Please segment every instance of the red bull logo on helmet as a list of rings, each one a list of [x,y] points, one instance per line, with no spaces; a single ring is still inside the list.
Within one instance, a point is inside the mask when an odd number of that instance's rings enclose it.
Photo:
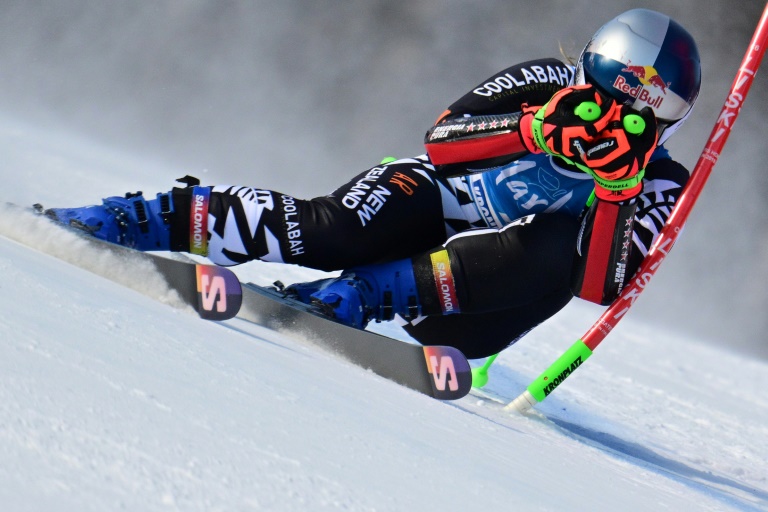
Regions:
[[[651,66],[632,65],[630,61],[621,71],[625,73],[630,73],[641,82],[637,85],[633,85],[628,82],[624,75],[618,75],[613,84],[613,87],[630,96],[645,103],[649,106],[656,109],[660,108],[669,87],[672,83],[664,81],[655,68]],[[655,93],[660,90],[661,94]]]
[[[623,67],[622,72],[631,73],[644,85],[652,85],[661,89],[665,95],[668,87],[672,84],[669,82],[665,83],[654,67],[650,66],[643,66],[631,65],[631,60],[624,69]]]

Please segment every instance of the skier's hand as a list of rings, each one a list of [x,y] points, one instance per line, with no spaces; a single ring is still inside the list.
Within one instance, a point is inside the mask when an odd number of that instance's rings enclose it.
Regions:
[[[525,105],[519,121],[519,128],[521,140],[528,150],[533,153],[547,152],[551,154],[568,158],[579,157],[581,148],[586,146],[601,132],[605,129],[613,116],[616,105],[615,100],[603,96],[591,84],[564,88],[557,92],[543,107],[532,107]]]
[[[595,190],[598,198],[616,202],[634,197],[642,191],[642,182],[643,172],[656,146],[658,138],[654,113],[648,106],[639,112],[625,105],[616,105],[610,117],[608,125],[595,138],[582,148],[573,160],[577,164],[594,177],[596,184]]]

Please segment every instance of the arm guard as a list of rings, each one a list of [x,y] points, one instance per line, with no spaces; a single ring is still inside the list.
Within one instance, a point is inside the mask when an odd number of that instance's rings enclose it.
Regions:
[[[428,131],[425,137],[425,145],[431,161],[441,176],[449,177],[481,172],[513,161],[529,153],[519,135],[518,124],[520,112],[514,114],[504,115],[493,115],[451,119],[435,126]]]
[[[425,145],[431,161],[439,175],[447,177],[481,172],[513,161],[528,153],[518,134],[518,122],[523,104],[534,105],[543,105],[558,91],[568,85],[573,75],[573,70],[556,59],[538,59],[510,67],[485,80],[450,106],[441,116],[425,136]]]
[[[632,278],[667,220],[689,177],[688,171],[679,163],[670,159],[665,149],[657,148],[657,158],[648,164],[643,182],[643,192],[635,199],[619,203],[596,200],[585,214],[578,239],[571,286],[573,293],[583,299],[603,305],[610,304],[621,292],[625,283]]]
[[[585,300],[602,305],[608,305],[622,292],[627,276],[627,269],[631,252],[635,213],[637,206],[635,200],[619,203],[597,200],[592,203],[583,219],[577,243],[571,287],[573,294]]]

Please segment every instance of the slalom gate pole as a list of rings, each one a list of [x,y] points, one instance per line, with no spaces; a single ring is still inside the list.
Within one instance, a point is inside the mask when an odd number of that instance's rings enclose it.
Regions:
[[[505,409],[524,413],[543,400],[582,364],[631,308],[675,243],[719,156],[751,86],[768,44],[768,3],[765,8],[715,125],[688,182],[664,227],[629,284],[600,317],[593,326],[533,382],[528,387],[521,395],[507,405]]]

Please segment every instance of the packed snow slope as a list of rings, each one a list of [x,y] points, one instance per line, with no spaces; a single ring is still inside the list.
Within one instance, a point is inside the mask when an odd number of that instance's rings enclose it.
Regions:
[[[179,305],[167,288],[140,263],[98,256],[69,232],[14,209],[0,205],[0,509],[5,511],[328,510],[611,510],[768,510],[768,365],[635,320],[630,313],[587,363],[529,416],[508,414],[493,402],[472,395],[456,402],[439,402],[382,379],[309,344],[237,319],[221,323],[204,322]],[[130,189],[162,190],[172,171],[93,147],[71,137],[53,137],[17,124],[1,124],[7,165],[0,169],[0,204],[41,201],[51,206],[73,206]],[[502,355],[491,371],[489,390],[510,400],[590,326],[602,309],[577,301]],[[266,284],[278,277],[287,282],[317,277],[311,270],[255,262],[236,268],[242,280]],[[376,327],[396,337],[403,334],[390,324]]]

